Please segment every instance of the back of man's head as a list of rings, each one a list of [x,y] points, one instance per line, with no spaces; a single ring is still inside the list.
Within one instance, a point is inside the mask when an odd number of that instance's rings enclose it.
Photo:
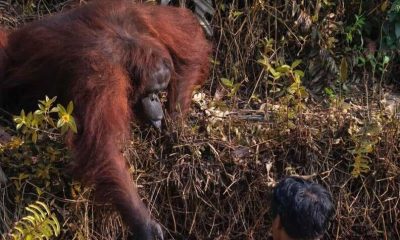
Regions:
[[[284,230],[289,237],[295,239],[317,239],[321,237],[327,229],[330,221],[334,213],[334,207],[331,195],[325,188],[318,184],[296,177],[287,177],[279,182],[275,188],[273,193],[272,208],[272,212],[274,219],[279,216],[280,222]]]

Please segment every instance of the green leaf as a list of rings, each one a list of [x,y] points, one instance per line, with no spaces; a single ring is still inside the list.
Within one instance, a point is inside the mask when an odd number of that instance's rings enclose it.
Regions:
[[[59,128],[63,126],[64,125],[64,121],[61,119],[60,118],[57,122],[57,128]]]
[[[24,217],[16,223],[15,227],[11,230],[10,235],[15,239],[21,240],[34,239],[53,239],[53,236],[58,236],[60,233],[60,225],[55,215],[51,213],[47,205],[44,203],[38,201],[33,204],[31,204],[25,208],[30,214]]]
[[[40,196],[43,194],[43,190],[41,188],[37,187],[35,189],[37,194]]]
[[[74,102],[70,101],[67,107],[67,113],[70,114],[73,112],[73,107],[74,109],[73,103]]]
[[[64,125],[61,127],[61,135],[64,135],[68,130],[68,126]]]
[[[220,80],[223,85],[224,86],[231,89],[233,86],[233,81],[229,79],[225,78],[221,78]]]
[[[30,210],[30,212],[38,214],[39,216],[43,218],[44,217],[46,216],[46,212],[42,210],[44,210],[45,209],[41,209],[38,205],[37,207],[35,204],[33,204],[31,205],[25,209]]]
[[[75,133],[77,133],[77,128],[74,118],[71,117],[71,119],[69,125],[71,130]]]
[[[39,109],[43,111],[45,111],[45,108],[43,104],[38,104]]]
[[[17,226],[13,228],[22,234],[24,234],[24,232],[22,228]]]
[[[384,65],[388,64],[390,60],[389,56],[387,56],[385,55],[383,59],[383,65]]]
[[[234,11],[233,14],[234,17],[237,17],[242,15],[244,13],[240,11]]]
[[[25,124],[22,123],[20,123],[16,125],[16,129],[18,130]]]
[[[34,115],[40,115],[44,113],[43,110],[36,110],[34,113]]]
[[[294,94],[298,89],[298,85],[297,83],[293,83],[288,87],[287,91],[291,94]]]
[[[304,72],[301,70],[295,70],[293,71],[296,76],[297,74],[300,78],[304,77]]]
[[[62,115],[67,114],[67,112],[65,108],[60,104],[57,104],[57,107],[59,111],[59,115],[60,114]]]
[[[229,95],[227,96],[231,97],[235,95],[239,89],[241,85],[241,83],[237,83],[235,84],[234,84]]]
[[[27,220],[34,224],[36,220],[36,219],[40,221],[44,220],[43,219],[39,212],[32,208],[31,207],[33,206],[29,206],[25,208],[27,209],[26,210],[32,213],[34,215],[24,217],[21,219],[26,220]]]
[[[218,65],[220,65],[220,62],[218,60],[210,58],[209,61],[210,59],[210,63],[217,66]]]
[[[281,77],[281,73],[277,72],[274,68],[271,67],[268,69],[275,79],[279,79]]]
[[[325,94],[329,96],[330,97],[335,97],[336,95],[333,89],[328,87],[324,88],[324,90]]]
[[[32,136],[32,141],[35,145],[37,142],[38,136],[37,131],[33,131]]]
[[[282,73],[286,73],[290,71],[291,69],[292,68],[288,65],[285,64],[276,68],[276,71]]]
[[[50,210],[47,205],[42,202],[38,201],[35,203],[42,206],[42,207],[47,213],[49,216],[51,214]]]
[[[303,62],[300,60],[296,60],[292,63],[291,68],[294,69],[295,68]]]
[[[263,58],[262,59],[258,59],[257,62],[258,63],[262,65],[265,69],[267,69],[271,68],[270,63],[269,65],[269,61],[267,57],[263,55]]]

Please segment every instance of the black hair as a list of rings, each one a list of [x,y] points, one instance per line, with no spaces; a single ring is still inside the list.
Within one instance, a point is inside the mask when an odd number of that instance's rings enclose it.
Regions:
[[[298,239],[314,239],[322,236],[327,229],[330,221],[334,214],[334,205],[332,202],[332,196],[324,187],[316,183],[311,182],[298,177],[286,177],[278,183],[273,192],[272,207],[272,214],[274,219],[279,215],[282,226],[285,231],[291,238]]]

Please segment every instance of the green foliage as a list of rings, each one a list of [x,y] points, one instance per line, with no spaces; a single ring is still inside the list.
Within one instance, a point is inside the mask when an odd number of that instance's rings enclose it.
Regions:
[[[270,63],[268,57],[263,55],[261,60],[259,58],[258,63],[262,65],[271,75],[272,81],[268,82],[272,85],[270,92],[279,96],[280,106],[277,110],[278,110],[278,117],[281,121],[286,123],[291,128],[295,128],[294,120],[307,108],[305,104],[305,99],[307,99],[309,95],[306,89],[302,84],[302,79],[304,76],[304,72],[301,70],[295,69],[301,64],[301,60],[296,60],[290,65],[284,64],[280,64],[275,67]]]
[[[44,202],[37,201],[33,204],[31,204],[24,209],[30,213],[17,222],[9,234],[13,240],[33,240],[50,239],[53,237],[57,237],[60,233],[60,225],[58,220],[54,213],[51,213],[50,209]]]
[[[329,98],[330,99],[335,99],[337,96],[335,92],[332,88],[326,87],[325,89],[324,87],[324,92]]]
[[[56,109],[57,109],[59,119],[57,123],[57,128],[61,128],[61,134],[63,134],[70,129],[75,133],[77,133],[77,129],[75,121],[73,117],[72,116],[73,108],[73,104],[74,103],[70,102],[69,103],[66,110],[62,105],[58,104]]]
[[[327,87],[324,88],[324,92],[328,97],[330,101],[331,106],[344,109],[346,108],[346,103],[344,102],[343,91],[347,91],[347,87],[346,83],[349,77],[349,65],[347,60],[344,56],[341,60],[340,66],[338,74],[338,78],[336,82],[336,84],[333,88]]]
[[[400,45],[400,0],[394,0],[387,14],[387,22],[384,24],[383,29],[383,36],[382,40],[383,47],[390,49],[397,49]]]
[[[8,198],[14,200],[15,206],[21,205],[23,206],[41,197],[44,198],[46,192],[50,192],[55,195],[60,194],[65,194],[66,190],[69,186],[63,182],[65,161],[69,159],[69,155],[64,144],[63,137],[67,131],[71,130],[73,133],[77,131],[75,122],[72,116],[73,108],[72,102],[65,108],[58,104],[55,108],[54,105],[57,97],[51,98],[47,97],[39,102],[37,111],[26,113],[22,110],[20,116],[14,116],[18,135],[13,137],[7,142],[0,143],[0,157],[3,168],[11,183],[7,187]],[[36,202],[25,208],[30,213],[16,223],[11,231],[7,231],[12,239],[49,239],[60,234],[60,226],[56,217],[50,211],[46,204],[40,202]]]
[[[380,138],[380,134],[382,131],[381,120],[380,122],[378,118],[373,121],[368,122],[364,123],[358,119],[358,124],[355,123],[351,125],[348,131],[355,146],[350,152],[354,157],[354,162],[352,165],[353,168],[351,173],[353,177],[358,177],[364,173],[369,172],[370,168],[370,161],[368,155],[372,153],[374,149]],[[361,123],[361,127],[359,126]]]
[[[224,78],[219,79],[224,87],[229,89],[230,90],[230,94],[229,92],[228,97],[232,97],[235,96],[241,86],[241,83],[234,83],[234,81],[230,79]]]
[[[28,0],[24,2],[23,9],[24,14],[34,14],[35,10],[37,7],[36,3],[35,5],[35,0]]]
[[[18,149],[24,143],[23,140],[17,137],[12,137],[10,141],[5,143],[0,143],[0,154],[7,150],[11,150]]]
[[[365,58],[363,55],[359,55],[357,59],[357,66],[360,67],[371,67],[371,73],[375,75],[377,73],[379,73],[383,75],[387,70],[388,67],[391,60],[391,57],[387,55],[388,54],[382,51],[379,51],[376,55],[368,54]]]
[[[212,82],[193,98],[196,105],[190,115],[190,124],[169,124],[167,142],[163,134],[155,139],[139,128],[127,150],[138,156],[135,168],[139,174],[144,170],[146,177],[137,178],[138,184],[145,182],[147,191],[158,190],[161,197],[173,194],[172,201],[161,201],[159,220],[168,219],[173,208],[177,220],[164,226],[173,235],[196,235],[200,239],[217,238],[222,230],[228,239],[240,239],[251,231],[254,239],[263,239],[270,223],[256,224],[268,213],[264,202],[253,199],[265,196],[279,176],[295,174],[321,182],[329,187],[338,203],[339,222],[334,220],[326,238],[349,239],[399,239],[394,220],[397,214],[399,163],[399,120],[391,126],[373,117],[383,106],[379,86],[381,75],[397,77],[396,54],[383,48],[396,49],[400,0],[366,1],[348,1],[318,0],[314,1],[227,1],[215,4],[214,27],[215,50],[212,61]],[[27,125],[20,126],[20,137],[0,147],[1,164],[10,180],[7,186],[10,203],[15,195],[16,208],[36,200],[38,194],[49,203],[47,191],[61,199],[67,194],[67,199],[81,197],[82,189],[65,189],[69,185],[61,180],[59,169],[65,165],[65,149],[59,143],[62,125],[71,130],[68,106],[60,111],[50,113],[54,123],[39,127],[37,141],[32,142],[32,128],[28,128],[26,135],[22,132]],[[103,224],[116,217],[99,218],[85,211],[90,210],[86,201],[77,201],[77,210],[66,213],[62,239],[117,239],[99,230],[115,231],[123,239],[120,228],[98,226],[100,219]],[[227,232],[225,225],[220,227],[209,221],[199,221],[195,219],[213,219],[215,212],[206,209],[220,209],[217,215],[231,226]],[[188,212],[170,207],[183,204],[189,207]],[[68,201],[56,201],[61,209],[67,209]],[[349,226],[354,222],[358,223],[356,228],[344,229],[340,226]],[[220,193],[228,197],[229,201],[218,201]],[[44,5],[43,1],[37,1],[34,12]],[[154,158],[167,159],[154,165]],[[313,99],[309,102],[308,91],[313,91]],[[330,100],[320,99],[321,92]],[[33,16],[21,16],[17,20],[26,19]],[[391,86],[382,84],[387,92]],[[304,89],[305,80],[309,89]],[[188,228],[188,219],[193,225]],[[171,192],[171,185],[177,190]],[[307,80],[302,76],[306,71]]]
[[[395,0],[392,4],[390,12],[390,15],[392,15],[400,13],[400,0]],[[393,17],[395,16],[391,16]]]
[[[19,116],[15,116],[14,120],[16,124],[16,129],[21,130],[25,137],[30,137],[32,142],[36,143],[39,138],[45,133],[44,135],[47,136],[57,135],[58,128],[61,130],[61,135],[65,134],[70,128],[75,134],[77,131],[77,129],[75,121],[71,114],[73,110],[73,104],[71,101],[68,105],[66,110],[62,105],[58,104],[57,107],[52,107],[57,97],[50,98],[46,96],[45,100],[40,100],[38,105],[39,109],[34,112],[30,112],[26,114],[24,110],[21,110],[21,114]],[[59,118],[56,125],[51,116],[52,112],[53,113],[58,113]]]
[[[25,188],[28,182],[33,191],[40,197],[45,191],[57,192],[53,187],[53,183],[60,190],[55,179],[59,179],[63,174],[59,170],[69,156],[63,142],[63,136],[69,129],[73,132],[77,131],[75,122],[72,116],[73,106],[71,102],[66,109],[58,103],[57,107],[53,107],[56,97],[50,99],[46,96],[45,100],[40,100],[36,111],[27,113],[23,110],[19,116],[13,116],[19,136],[14,136],[10,141],[0,144],[0,157],[5,170],[14,187],[14,199],[15,203],[20,204],[24,201],[31,201],[31,198],[25,199],[24,191],[29,191]]]
[[[365,23],[365,17],[361,15],[355,15],[355,22],[351,25],[345,28],[345,32],[346,40],[349,44],[353,42],[353,39],[356,34],[362,37],[362,28],[364,27]]]

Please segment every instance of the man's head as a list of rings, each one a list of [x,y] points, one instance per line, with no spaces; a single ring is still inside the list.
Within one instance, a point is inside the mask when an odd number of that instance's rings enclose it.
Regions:
[[[321,238],[328,227],[329,222],[334,213],[334,206],[330,193],[323,187],[317,183],[313,183],[297,177],[287,177],[279,182],[275,188],[273,193],[272,208],[272,213],[274,219],[272,229],[274,240],[312,240]]]

